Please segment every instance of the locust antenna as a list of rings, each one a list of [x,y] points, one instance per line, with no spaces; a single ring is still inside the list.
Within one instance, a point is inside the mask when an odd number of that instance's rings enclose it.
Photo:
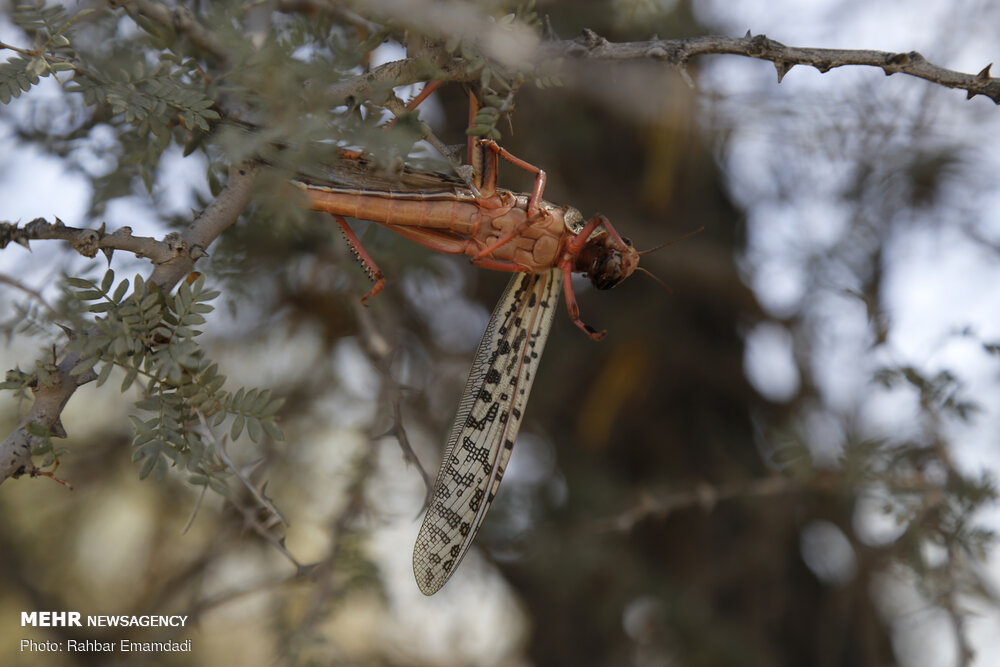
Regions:
[[[665,247],[692,237],[704,231],[704,226],[703,226],[689,233],[664,243],[649,249],[637,252],[640,255],[648,254]],[[646,273],[650,273],[647,270]]]
[[[641,272],[652,278],[656,282],[661,286],[670,294],[674,294],[674,290],[670,287],[653,273],[640,266],[636,266],[636,270]]]
[[[648,254],[678,242],[692,237],[704,231],[704,225],[691,232],[662,244],[649,249],[637,252],[638,255]],[[637,270],[649,276],[669,293],[673,294],[674,290],[671,288],[653,273],[640,266],[635,266]]]

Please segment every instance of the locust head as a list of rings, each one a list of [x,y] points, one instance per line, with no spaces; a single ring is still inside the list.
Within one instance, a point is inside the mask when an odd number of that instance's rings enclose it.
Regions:
[[[646,250],[639,251],[634,248],[629,238],[619,236],[604,216],[598,216],[603,220],[605,231],[594,232],[579,253],[575,270],[585,273],[597,289],[608,290],[627,278],[636,270],[648,275],[666,289],[671,292],[669,287],[653,274],[639,266],[640,256],[653,252],[681,240],[689,238],[702,232],[703,227],[673,240]]]
[[[602,290],[610,289],[629,277],[638,267],[639,253],[633,248],[629,239],[621,236],[620,243],[608,233],[603,233],[591,239],[581,252],[577,266],[591,281],[596,288]]]
[[[608,220],[602,215],[598,214],[586,224],[579,227],[579,237],[590,231],[576,255],[573,270],[589,277],[595,287],[601,290],[610,289],[630,276],[638,267],[640,253],[634,249],[629,239],[620,236]],[[583,217],[577,211],[575,216]],[[569,214],[567,220],[573,216]]]

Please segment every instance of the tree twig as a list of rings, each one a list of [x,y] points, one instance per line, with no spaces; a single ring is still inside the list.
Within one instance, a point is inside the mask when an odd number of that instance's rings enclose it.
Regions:
[[[103,223],[99,229],[86,229],[67,226],[57,216],[54,223],[50,223],[43,218],[36,218],[22,227],[14,223],[0,222],[0,250],[4,249],[9,243],[14,242],[30,249],[29,241],[54,239],[69,241],[75,250],[86,257],[94,258],[99,250],[110,252],[117,249],[133,253],[140,258],[149,258],[155,263],[164,262],[174,257],[177,250],[169,236],[163,241],[148,237],[133,236],[131,227],[122,227],[110,233],[106,233]]]
[[[373,436],[373,441],[385,437],[392,437],[396,439],[406,462],[415,465],[424,483],[426,503],[430,500],[433,490],[434,480],[422,465],[411,445],[402,420],[401,405],[403,389],[392,375],[391,366],[394,349],[384,338],[372,321],[371,315],[359,302],[355,307],[357,320],[362,331],[365,351],[383,379],[383,391],[391,403],[393,410],[393,424],[384,432]]]
[[[54,318],[59,316],[58,312],[54,307],[49,304],[41,293],[15,278],[0,273],[0,283],[4,283],[16,288],[24,292],[30,296],[45,308],[48,312],[50,316]]]
[[[162,25],[172,27],[178,34],[187,36],[196,47],[208,54],[224,67],[229,59],[226,49],[217,41],[213,33],[196,21],[195,17],[190,9],[182,5],[170,8],[160,3],[149,0],[109,0],[112,6],[124,6],[128,12],[132,8],[140,14]]]
[[[982,94],[1000,105],[1000,79],[989,76],[991,64],[975,75],[955,71],[933,64],[916,51],[902,53],[873,50],[853,50],[787,46],[762,34],[754,36],[748,31],[745,37],[708,36],[671,40],[651,40],[643,42],[613,43],[589,30],[575,40],[542,43],[538,51],[539,56],[607,60],[660,60],[682,67],[693,57],[714,54],[731,54],[771,61],[776,68],[779,82],[794,65],[811,66],[824,73],[834,68],[852,65],[879,67],[887,75],[902,73],[927,80],[947,87],[967,90],[968,98]]]
[[[803,47],[790,47],[761,35],[741,37],[707,36],[682,39],[659,39],[640,42],[611,42],[589,30],[576,39],[540,43],[533,53],[525,56],[525,60],[536,64],[572,60],[594,60],[617,61],[651,60],[667,62],[683,69],[693,57],[717,54],[739,55],[773,62],[780,81],[794,65],[811,66],[824,73],[834,68],[854,65],[878,67],[887,75],[903,73],[947,87],[965,90],[968,98],[983,94],[1000,105],[1000,78],[990,77],[990,64],[976,74],[963,73],[936,65],[917,52],[894,52],[860,49],[856,50]],[[387,63],[369,72],[338,83],[330,91],[336,101],[367,99],[382,94],[390,86],[409,84],[427,80],[430,66],[426,61],[408,59]],[[457,59],[448,61],[433,73],[434,78],[445,81],[470,82],[479,79],[480,71]]]
[[[705,483],[699,484],[692,489],[658,497],[654,497],[647,493],[641,495],[638,504],[614,516],[598,522],[598,530],[627,532],[640,522],[652,517],[662,520],[673,512],[683,509],[697,507],[709,512],[719,502],[741,497],[765,497],[785,494],[800,490],[803,485],[779,474],[752,481],[726,484],[715,486]]]
[[[203,436],[212,443],[217,454],[223,462],[235,475],[261,506],[273,515],[281,524],[288,525],[288,521],[283,514],[265,493],[263,489],[258,487],[243,470],[236,466],[227,453],[223,442],[215,436],[204,415],[201,411],[196,411],[203,428]]]

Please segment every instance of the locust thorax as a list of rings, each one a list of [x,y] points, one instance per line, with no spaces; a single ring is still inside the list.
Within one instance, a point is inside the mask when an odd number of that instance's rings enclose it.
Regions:
[[[604,232],[593,235],[576,258],[575,271],[584,273],[597,289],[606,290],[611,288],[623,281],[633,273],[639,262],[639,254],[632,246],[629,238],[622,238],[626,245],[620,246],[608,233]]]

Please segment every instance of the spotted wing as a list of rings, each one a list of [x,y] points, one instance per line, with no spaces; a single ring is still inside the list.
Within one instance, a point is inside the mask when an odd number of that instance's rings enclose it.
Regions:
[[[413,568],[419,588],[425,595],[432,595],[444,585],[469,549],[495,496],[507,465],[556,308],[561,287],[562,272],[556,268],[542,273],[524,273],[513,276],[492,315],[478,349],[444,454],[429,507],[414,547]]]

